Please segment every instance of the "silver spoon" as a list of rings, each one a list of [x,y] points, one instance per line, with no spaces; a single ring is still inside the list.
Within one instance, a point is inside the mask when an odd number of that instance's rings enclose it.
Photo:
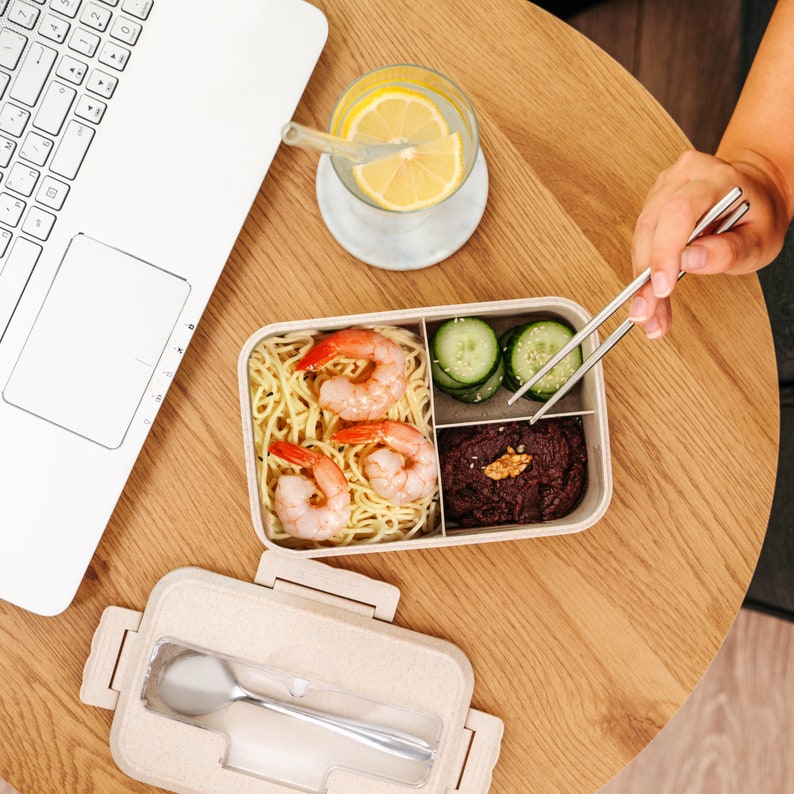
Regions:
[[[360,721],[335,716],[275,700],[250,692],[240,685],[228,665],[218,656],[192,651],[182,651],[166,662],[159,673],[158,692],[164,704],[174,712],[190,716],[199,716],[215,712],[237,701],[245,701],[325,728],[379,750],[415,761],[430,761],[434,755],[434,749],[422,739],[409,734]]]

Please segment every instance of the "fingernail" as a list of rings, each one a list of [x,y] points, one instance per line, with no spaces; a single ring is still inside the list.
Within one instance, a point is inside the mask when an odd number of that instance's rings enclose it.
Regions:
[[[643,330],[648,339],[656,339],[662,335],[661,328],[656,316],[643,325]]]
[[[672,290],[669,278],[666,273],[659,271],[652,273],[651,279],[654,295],[658,298],[663,298],[668,296]]]
[[[647,301],[641,297],[635,297],[630,308],[629,318],[632,322],[641,324],[647,320]]]
[[[681,269],[688,272],[701,270],[706,267],[707,255],[707,250],[702,246],[690,246],[683,251],[681,258]]]

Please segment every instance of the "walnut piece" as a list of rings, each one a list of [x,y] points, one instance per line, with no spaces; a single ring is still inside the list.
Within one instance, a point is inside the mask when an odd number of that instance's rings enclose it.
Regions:
[[[506,453],[496,460],[484,467],[483,471],[486,476],[493,480],[497,481],[508,477],[513,478],[517,476],[526,469],[532,459],[532,454],[517,453],[512,447],[508,446]]]

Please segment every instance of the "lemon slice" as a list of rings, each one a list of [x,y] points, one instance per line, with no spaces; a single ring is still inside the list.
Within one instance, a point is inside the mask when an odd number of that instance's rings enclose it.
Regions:
[[[376,90],[349,113],[341,132],[344,137],[367,143],[383,143],[416,142],[416,145],[387,158],[352,168],[353,176],[360,190],[377,204],[389,210],[406,211],[421,209],[437,203],[452,193],[461,183],[463,175],[463,141],[459,132],[452,133],[439,108],[425,95],[412,89],[390,86]]]

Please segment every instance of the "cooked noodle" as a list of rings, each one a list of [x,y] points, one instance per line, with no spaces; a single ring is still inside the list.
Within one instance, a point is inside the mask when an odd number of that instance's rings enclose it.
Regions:
[[[341,356],[310,374],[295,369],[296,365],[322,335],[302,331],[264,338],[254,349],[249,361],[249,375],[261,508],[269,514],[268,538],[280,545],[292,548],[319,548],[401,540],[436,529],[439,521],[438,488],[429,496],[402,506],[393,505],[373,492],[363,472],[364,458],[376,445],[340,445],[329,442],[330,436],[350,423],[319,407],[317,397],[321,384],[332,376],[340,374],[354,381],[366,380],[375,365]],[[347,477],[350,488],[352,514],[348,527],[327,541],[308,541],[294,538],[284,530],[275,512],[275,486],[281,473],[295,473],[296,467],[266,452],[275,439],[313,447],[335,460]],[[404,328],[388,326],[371,329],[400,344],[406,357],[407,393],[381,418],[405,422],[415,426],[432,442],[429,376],[423,342],[417,335]]]

